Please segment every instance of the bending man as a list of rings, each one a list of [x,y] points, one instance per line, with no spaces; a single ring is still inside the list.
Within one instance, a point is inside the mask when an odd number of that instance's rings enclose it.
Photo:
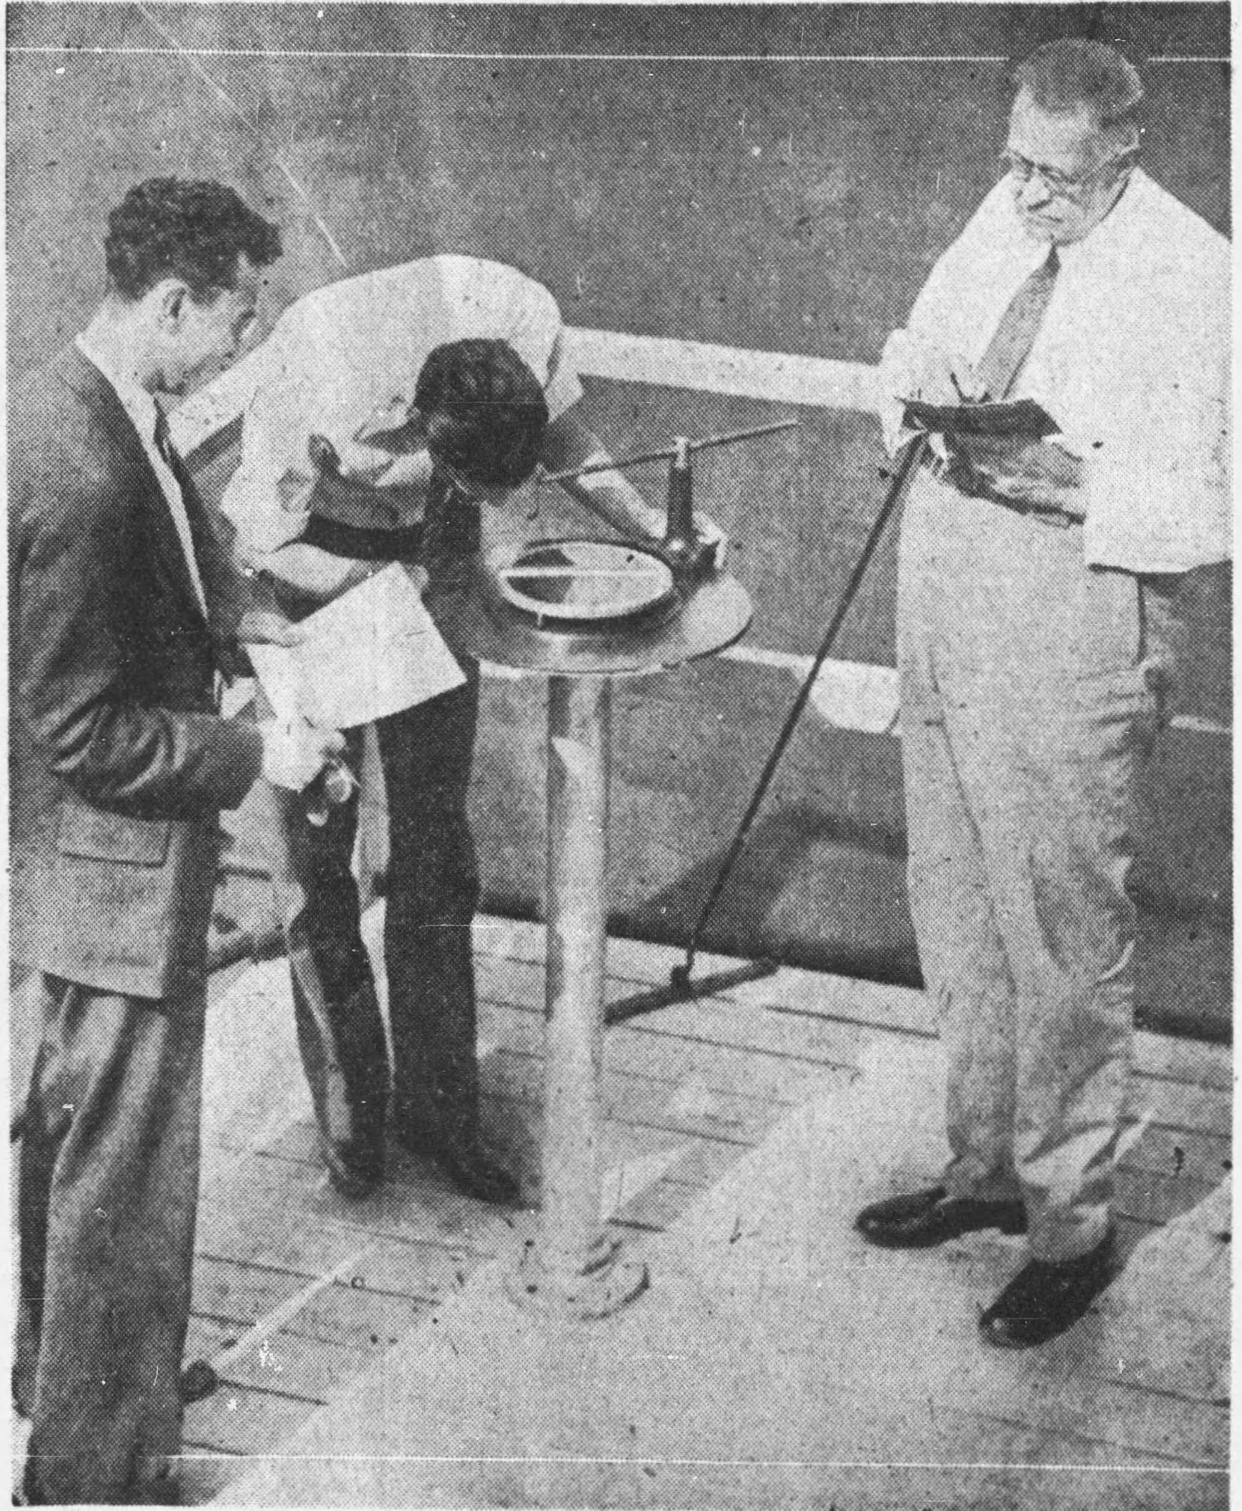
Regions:
[[[502,502],[542,464],[562,471],[608,457],[575,413],[582,389],[564,353],[560,313],[549,291],[510,268],[471,258],[442,255],[348,280],[308,295],[283,316],[265,353],[268,373],[245,420],[242,463],[224,498],[251,567],[271,575],[294,613],[328,602],[389,559],[418,563],[429,579],[429,609],[480,544],[480,504]],[[384,1032],[359,921],[359,897],[349,866],[359,810],[356,794],[314,830],[289,802],[280,802],[285,849],[280,900],[290,948],[299,1035],[330,1179],[347,1196],[365,1196],[384,1175],[385,1102],[392,1093],[392,1133],[399,1144],[437,1159],[461,1188],[487,1201],[512,1201],[518,1185],[479,1139],[475,1000],[470,927],[480,889],[465,809],[478,700],[477,667],[466,666],[467,684],[376,724],[389,812],[390,849],[384,946],[393,1058],[389,1075]],[[663,523],[619,474],[606,469],[569,487],[625,529],[657,532]],[[363,731],[348,732],[355,760]]]

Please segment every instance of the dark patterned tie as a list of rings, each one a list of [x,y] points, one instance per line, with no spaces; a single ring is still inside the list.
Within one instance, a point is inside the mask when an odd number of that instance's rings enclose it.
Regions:
[[[180,493],[182,506],[189,530],[193,553],[193,564],[205,595],[208,591],[207,580],[210,570],[211,555],[208,542],[203,538],[212,528],[197,489],[181,455],[173,443],[168,419],[164,411],[157,406],[154,438],[157,450],[171,471]]]
[[[154,437],[157,450],[175,476],[179,473],[178,463],[179,459],[172,442],[170,425],[166,414],[162,408],[156,406],[156,415]]]
[[[980,384],[991,400],[1002,400],[1010,392],[1029,355],[1050,303],[1060,266],[1057,249],[1054,244],[1045,259],[1020,287],[1007,308],[981,360],[977,373]]]

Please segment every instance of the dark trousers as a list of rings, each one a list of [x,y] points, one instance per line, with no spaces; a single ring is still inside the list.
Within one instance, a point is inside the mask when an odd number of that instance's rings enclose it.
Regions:
[[[32,1420],[27,1483],[34,1499],[47,1503],[130,1503],[171,1499],[183,1415],[178,1383],[189,1312],[198,1184],[204,1002],[201,990],[184,1000],[159,1003],[108,993],[45,975],[40,982],[42,1029],[23,1125],[19,1172],[21,1298],[14,1375],[16,1403]]]
[[[391,1078],[382,1015],[360,927],[359,893],[350,867],[361,803],[372,797],[365,791],[331,810],[322,828],[309,823],[303,798],[269,789],[283,850],[273,858],[273,873],[289,952],[299,1041],[321,1132],[342,1156],[368,1158],[381,1148],[390,1083],[397,1132],[430,1145],[473,1138],[478,1112],[475,997],[470,925],[479,899],[478,873],[466,810],[478,701],[478,668],[467,666],[467,684],[376,724],[391,837],[384,947],[392,1047]],[[347,758],[356,771],[360,764],[363,730],[347,731]]]

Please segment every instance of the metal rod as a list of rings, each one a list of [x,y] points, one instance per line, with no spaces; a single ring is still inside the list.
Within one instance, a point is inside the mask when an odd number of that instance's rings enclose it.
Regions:
[[[663,574],[657,574],[650,567],[645,570],[631,567],[608,569],[592,569],[570,566],[544,567],[527,567],[515,564],[501,569],[497,575],[506,581],[517,581],[536,578],[581,580],[622,578],[630,581],[646,577],[655,577],[663,580]]]
[[[925,452],[927,437],[920,434],[909,443],[893,477],[881,508],[831,620],[809,671],[791,708],[746,809],[731,846],[718,871],[687,942],[685,963],[672,971],[673,987],[688,990],[695,956],[704,929],[746,844],[755,818],[762,804],[780,761],[810,697],[813,687],[857,592],[889,519],[895,510]]]
[[[677,455],[677,445],[675,441],[667,447],[622,458],[590,463],[578,468],[545,476],[539,480],[544,483],[563,482],[577,477],[608,470],[618,470],[658,460],[668,460]],[[695,452],[780,432],[798,427],[801,423],[797,418],[752,428],[688,440],[688,451]]]
[[[678,983],[636,994],[609,1003],[605,1010],[605,1024],[610,1027],[648,1013],[706,996],[720,995],[738,986],[776,973],[779,968],[778,962],[767,957],[725,971],[714,973],[682,986]]]

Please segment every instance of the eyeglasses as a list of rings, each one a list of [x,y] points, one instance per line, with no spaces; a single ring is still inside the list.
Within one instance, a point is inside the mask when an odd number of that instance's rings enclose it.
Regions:
[[[1059,197],[1072,198],[1080,194],[1094,181],[1128,159],[1128,154],[1115,155],[1082,175],[1069,175],[1059,170],[1033,161],[1012,150],[1007,150],[1000,155],[999,165],[1002,175],[1011,175],[1021,184],[1038,177],[1049,193]]]

